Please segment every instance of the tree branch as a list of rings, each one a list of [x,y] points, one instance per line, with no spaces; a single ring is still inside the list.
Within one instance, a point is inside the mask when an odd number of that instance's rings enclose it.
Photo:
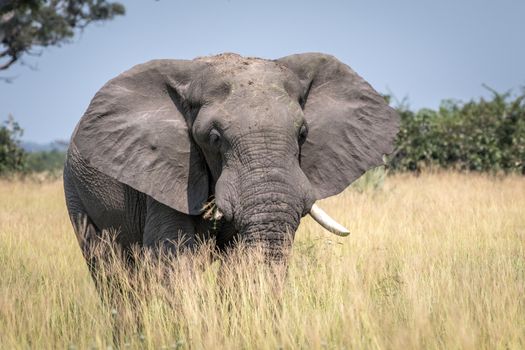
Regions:
[[[9,68],[16,62],[24,64],[21,60],[26,55],[33,55],[40,56],[43,51],[35,51],[30,49],[37,47],[60,46],[71,41],[78,32],[82,33],[83,29],[92,23],[110,20],[125,13],[125,9],[123,5],[115,1],[107,0],[55,0],[41,1],[30,0],[32,1],[12,1],[8,6],[11,12],[0,14],[0,72]]]
[[[0,65],[0,70],[5,70],[7,69],[13,64],[17,61],[17,57],[15,56],[16,57],[11,57],[11,59],[7,62],[4,64]]]

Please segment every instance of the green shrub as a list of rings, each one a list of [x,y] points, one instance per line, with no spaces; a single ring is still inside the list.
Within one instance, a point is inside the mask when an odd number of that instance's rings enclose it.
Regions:
[[[53,178],[59,176],[62,170],[65,157],[65,152],[54,149],[50,151],[28,152],[24,151],[20,144],[20,139],[23,134],[23,130],[10,114],[8,118],[0,127],[0,176],[19,174],[26,175],[34,173],[45,173]]]
[[[401,126],[396,143],[396,150],[390,158],[390,167],[395,170],[404,171],[420,171],[426,168],[451,168],[461,170],[498,172],[499,171],[525,173],[525,88],[522,95],[512,96],[508,93],[502,94],[492,91],[493,95],[491,100],[482,99],[465,103],[449,100],[443,102],[438,111],[424,109],[414,112],[402,105],[398,109],[401,119]]]
[[[371,192],[376,191],[382,189],[383,185],[388,173],[388,169],[384,166],[379,166],[369,170],[351,184],[351,188],[361,193]]]
[[[65,152],[54,149],[55,150],[47,151],[33,152],[27,154],[27,170],[30,172],[47,172],[55,174],[61,172],[62,170],[65,159]]]
[[[8,120],[2,125],[0,125],[0,175],[4,175],[25,170],[26,153],[24,151],[20,146],[20,138],[24,132],[10,114]]]

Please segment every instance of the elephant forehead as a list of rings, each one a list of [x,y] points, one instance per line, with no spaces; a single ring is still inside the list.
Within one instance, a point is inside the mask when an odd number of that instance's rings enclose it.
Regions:
[[[223,53],[225,54],[214,55],[216,56],[200,57],[194,60],[205,62],[209,64],[214,67],[217,71],[226,72],[230,71],[232,72],[246,70],[254,65],[267,64],[273,62],[262,58],[250,57],[244,57],[240,55],[233,53]]]
[[[249,99],[256,101],[255,105],[263,105],[265,101],[272,101],[292,97],[297,100],[301,84],[296,75],[292,74],[289,70],[274,61],[252,57],[243,57],[237,54],[228,53],[215,56],[199,58],[195,60],[206,62],[208,64],[206,70],[202,71],[201,79],[199,79],[199,87],[205,99],[220,100],[229,95],[230,97],[237,98]]]
[[[273,61],[257,58],[250,57],[246,58],[235,54],[224,54],[216,56],[204,58],[205,61],[209,63],[215,79],[220,79],[227,80],[231,85],[250,84],[263,84],[271,81],[282,80],[283,76],[281,67]]]
[[[254,90],[249,90],[241,92],[235,92],[216,108],[209,111],[216,117],[221,118],[221,123],[233,130],[241,129],[242,130],[248,129],[252,130],[263,129],[270,127],[280,128],[284,130],[301,124],[304,117],[299,104],[288,96],[265,93]]]

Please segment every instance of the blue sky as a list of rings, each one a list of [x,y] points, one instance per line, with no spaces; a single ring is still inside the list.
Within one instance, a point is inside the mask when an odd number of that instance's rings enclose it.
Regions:
[[[314,1],[184,0],[120,1],[126,6],[127,14],[107,23],[89,27],[69,45],[45,49],[41,57],[24,59],[29,64],[38,66],[36,71],[19,64],[1,75],[17,77],[12,84],[0,83],[0,120],[5,120],[10,112],[25,130],[24,140],[42,142],[58,139],[68,139],[92,97],[106,81],[134,65],[155,58],[190,58],[224,52],[236,52],[244,55],[275,58],[294,53],[315,51],[333,54],[349,65],[381,92],[392,93],[399,99],[407,97],[413,108],[431,107],[436,108],[441,100],[451,98],[465,100],[489,95],[482,83],[500,91],[512,89],[516,92],[525,84],[525,0],[410,0]]]

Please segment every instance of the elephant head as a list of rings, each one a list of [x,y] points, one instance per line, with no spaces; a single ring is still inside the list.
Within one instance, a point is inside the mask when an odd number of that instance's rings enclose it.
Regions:
[[[84,158],[96,169],[181,212],[191,215],[200,215],[207,200],[213,194],[223,219],[233,224],[240,236],[250,244],[261,241],[270,256],[280,256],[280,250],[288,243],[287,233],[294,233],[302,216],[310,212],[315,201],[339,193],[368,169],[382,163],[382,156],[392,151],[393,140],[398,129],[398,117],[377,92],[351,69],[332,56],[315,53],[288,56],[275,60],[242,57],[234,54],[226,54],[189,60],[156,60],[137,66],[108,82],[95,96],[75,132],[73,141]],[[315,206],[312,216],[322,219]]]

